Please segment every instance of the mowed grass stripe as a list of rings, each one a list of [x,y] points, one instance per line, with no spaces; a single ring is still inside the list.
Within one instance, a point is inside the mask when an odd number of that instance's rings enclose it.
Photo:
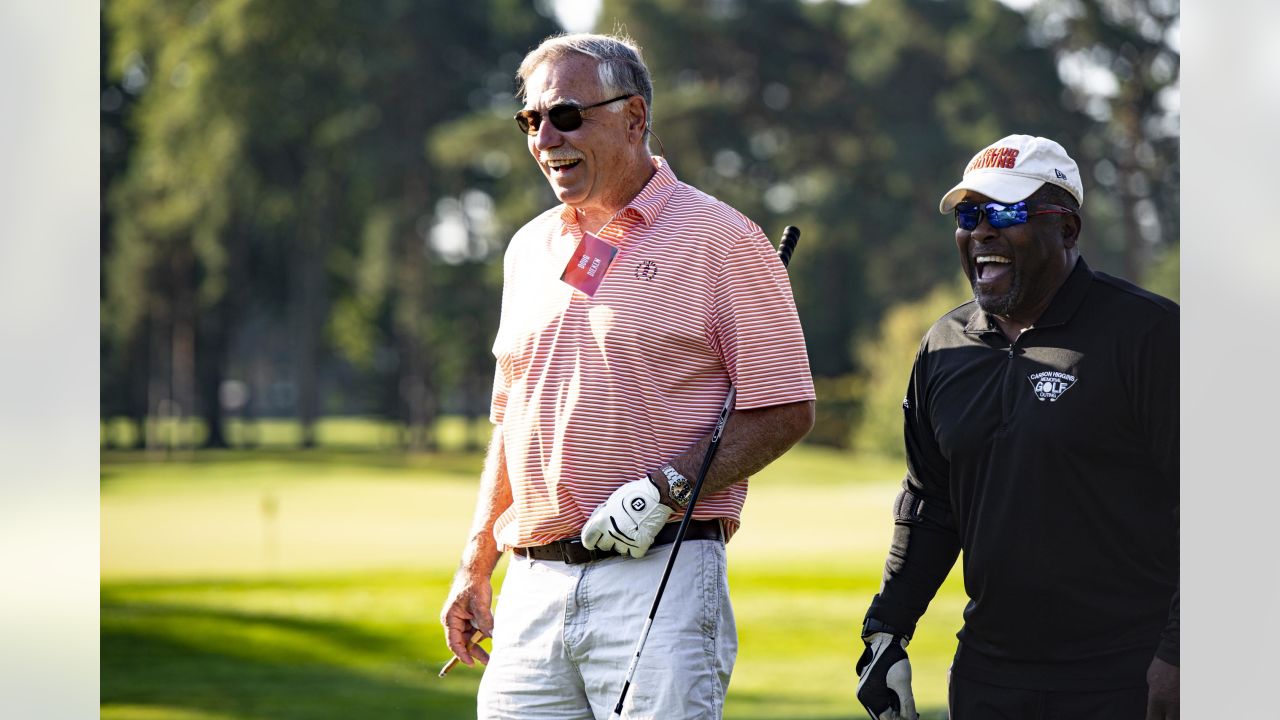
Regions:
[[[193,463],[152,463],[133,456],[104,456],[102,632],[102,716],[119,720],[167,717],[218,720],[225,718],[451,718],[473,716],[478,670],[460,668],[443,681],[433,676],[447,657],[436,618],[473,511],[479,456],[444,458],[437,467],[427,455],[397,463],[348,453],[291,462],[286,453],[264,458],[197,453]],[[858,624],[877,586],[892,526],[889,510],[901,469],[891,461],[869,461],[801,447],[754,479],[741,531],[729,545],[730,582],[742,646],[727,705],[729,718],[853,718],[862,715],[853,697]],[[953,577],[935,602],[911,646],[918,698],[927,718],[945,704],[945,677],[964,600]],[[275,519],[262,508],[266,495],[275,496]]]

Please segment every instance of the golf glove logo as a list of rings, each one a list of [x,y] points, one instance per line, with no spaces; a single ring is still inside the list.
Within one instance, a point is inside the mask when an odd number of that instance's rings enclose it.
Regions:
[[[673,510],[660,502],[661,496],[658,490],[647,478],[629,482],[619,488],[604,502],[595,509],[584,526],[581,535],[582,544],[589,549],[610,550],[636,558],[642,557],[652,544],[655,537],[665,524]]]
[[[918,720],[911,688],[911,669],[905,648],[907,640],[889,633],[877,632],[864,637],[866,648],[857,663],[856,670],[860,678],[857,687],[857,697],[874,720]]]

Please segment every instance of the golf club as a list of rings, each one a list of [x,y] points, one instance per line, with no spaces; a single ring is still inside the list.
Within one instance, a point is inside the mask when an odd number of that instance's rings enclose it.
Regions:
[[[710,439],[709,444],[672,545],[672,549],[635,651],[628,668],[619,698],[609,720],[620,720],[624,702],[672,570],[684,538],[709,467],[718,448],[721,436],[736,399],[736,389],[731,385]],[[800,230],[794,226],[786,226],[777,251],[785,269],[800,237]]]

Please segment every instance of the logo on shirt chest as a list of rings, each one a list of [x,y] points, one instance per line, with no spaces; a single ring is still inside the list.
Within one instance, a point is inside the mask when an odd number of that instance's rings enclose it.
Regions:
[[[656,278],[658,272],[658,268],[655,262],[646,260],[639,263],[636,267],[634,274],[637,279],[641,279],[651,281]]]
[[[1030,374],[1028,378],[1038,399],[1042,402],[1046,400],[1053,402],[1057,400],[1078,381],[1076,377],[1066,373],[1055,371],[1043,371]]]

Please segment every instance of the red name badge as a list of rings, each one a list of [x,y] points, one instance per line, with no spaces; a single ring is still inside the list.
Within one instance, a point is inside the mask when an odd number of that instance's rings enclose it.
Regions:
[[[589,296],[594,296],[618,250],[617,248],[589,233],[583,233],[583,237],[562,273],[561,280]]]

